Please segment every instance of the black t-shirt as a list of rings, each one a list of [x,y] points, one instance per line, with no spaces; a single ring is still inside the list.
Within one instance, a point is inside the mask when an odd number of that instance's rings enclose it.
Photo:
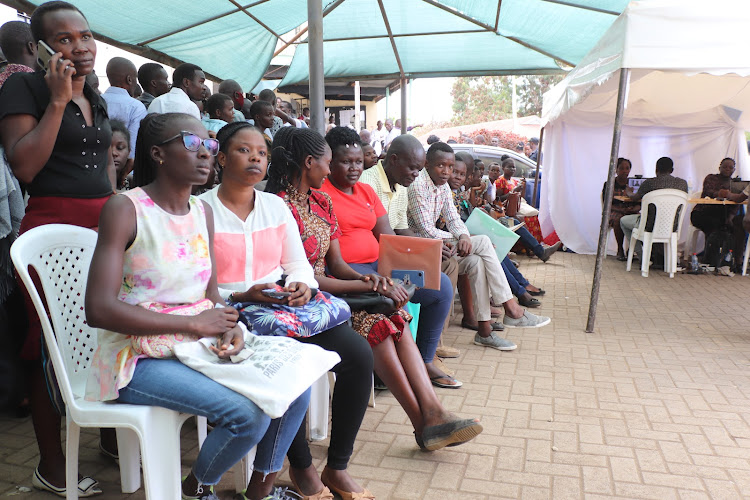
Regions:
[[[98,198],[112,194],[112,187],[107,172],[107,167],[112,134],[104,100],[86,83],[82,93],[91,104],[93,113],[93,126],[87,126],[85,119],[76,103],[70,101],[65,108],[61,124],[52,153],[46,164],[27,187],[30,196],[53,196],[79,198]],[[41,119],[50,101],[50,93],[42,70],[34,73],[17,73],[10,76],[0,90],[0,120],[7,116],[17,114],[26,114],[34,116],[37,120]]]

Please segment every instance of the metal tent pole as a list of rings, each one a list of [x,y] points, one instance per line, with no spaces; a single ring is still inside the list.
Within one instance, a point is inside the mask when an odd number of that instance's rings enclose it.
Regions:
[[[400,83],[401,105],[401,134],[407,134],[407,84],[408,80],[403,76]]]
[[[620,76],[610,160],[609,169],[604,199],[604,205],[602,214],[595,267],[586,330],[587,334],[593,332],[596,315],[603,261],[606,254],[606,242],[609,229],[608,224],[614,188],[614,181],[619,148],[625,103],[630,72],[629,68],[621,68]]]
[[[361,128],[360,117],[361,96],[360,95],[360,80],[356,80],[354,85],[355,119],[354,127],[357,132],[359,132]]]
[[[323,27],[322,0],[308,0],[308,40],[309,62],[309,84],[311,128],[324,135],[326,126],[325,107],[324,61],[323,38]]]
[[[537,152],[537,156],[535,174],[535,180],[533,193],[532,198],[532,205],[538,209],[540,204],[541,203],[537,203],[537,196],[539,192],[540,168],[542,157],[542,150],[544,135],[544,127],[542,127],[540,134],[539,143]]]

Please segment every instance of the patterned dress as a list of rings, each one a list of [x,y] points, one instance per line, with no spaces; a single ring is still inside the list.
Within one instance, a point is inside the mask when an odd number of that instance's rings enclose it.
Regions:
[[[204,204],[194,196],[190,197],[188,214],[179,216],[168,213],[160,207],[139,187],[122,194],[131,200],[135,207],[136,215],[136,238],[124,254],[122,283],[118,296],[119,300],[132,305],[138,305],[155,302],[174,306],[195,303],[205,298],[207,287],[212,271]],[[130,335],[99,329],[98,334],[98,348],[93,359],[86,390],[86,399],[104,401],[117,399],[120,389],[128,385],[136,367],[137,360],[145,356],[137,354],[132,348]]]
[[[327,193],[312,190],[307,193],[301,193],[290,186],[286,190],[278,193],[290,209],[294,218],[298,225],[304,248],[316,276],[326,276],[325,269],[325,258],[331,241],[341,237],[341,232],[331,199]],[[396,342],[400,340],[407,321],[411,321],[411,316],[401,309],[398,313],[388,316],[381,314],[369,314],[364,311],[352,311],[352,328],[368,340],[371,346],[375,346],[391,335]]]

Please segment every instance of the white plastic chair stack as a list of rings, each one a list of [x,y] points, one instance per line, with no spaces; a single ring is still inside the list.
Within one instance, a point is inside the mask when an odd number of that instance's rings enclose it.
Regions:
[[[21,235],[12,246],[10,254],[15,267],[28,290],[40,319],[45,339],[66,407],[66,478],[67,500],[78,499],[78,452],[81,427],[116,427],[120,460],[121,484],[123,493],[132,493],[140,487],[140,451],[143,451],[143,470],[146,498],[150,500],[179,500],[181,496],[180,440],[179,435],[182,423],[190,416],[163,408],[115,403],[91,402],[83,399],[88,372],[97,344],[97,332],[88,326],[85,319],[84,303],[88,271],[98,233],[91,230],[74,226],[55,224],[35,228]],[[29,266],[38,274],[47,303],[47,312],[30,275]]]
[[[631,270],[632,260],[636,241],[640,239],[643,243],[643,254],[641,258],[641,272],[643,277],[647,277],[649,271],[652,243],[663,243],[665,247],[664,258],[664,269],[672,278],[676,272],[677,262],[677,246],[687,200],[687,193],[679,190],[671,189],[660,189],[647,193],[642,199],[641,216],[639,226],[633,229],[628,252],[627,271]],[[646,232],[647,215],[651,204],[655,207],[655,221],[651,232]]]

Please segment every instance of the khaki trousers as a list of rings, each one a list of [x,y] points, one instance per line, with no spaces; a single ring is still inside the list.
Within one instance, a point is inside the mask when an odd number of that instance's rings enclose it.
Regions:
[[[506,302],[514,298],[506,277],[490,239],[484,235],[471,236],[472,251],[470,255],[457,258],[459,266],[458,273],[468,275],[473,297],[475,315],[478,321],[491,321],[491,301],[498,305]]]

